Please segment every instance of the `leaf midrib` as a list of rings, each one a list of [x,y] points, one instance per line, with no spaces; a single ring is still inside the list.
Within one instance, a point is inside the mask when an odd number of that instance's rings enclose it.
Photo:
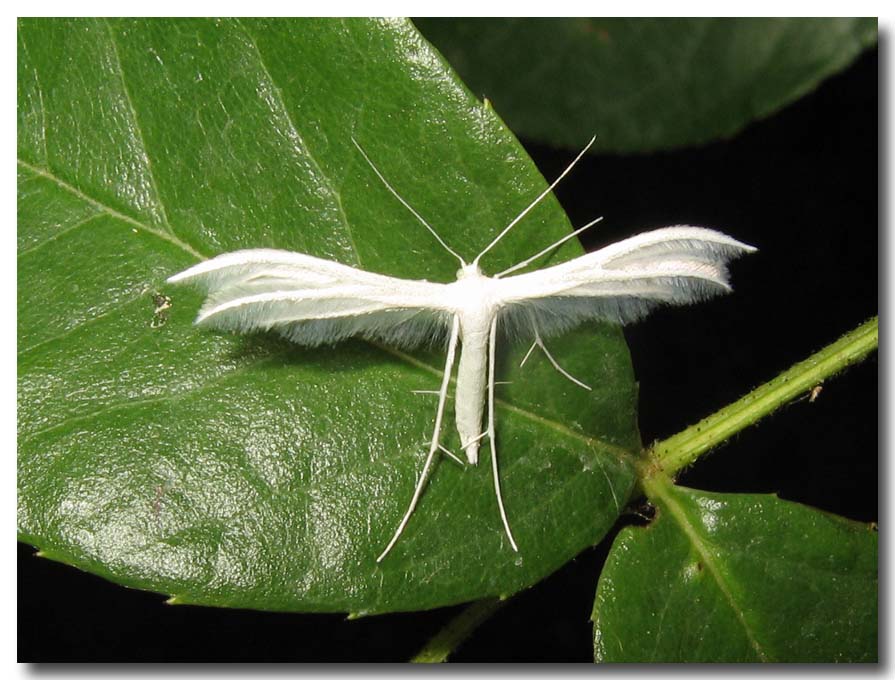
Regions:
[[[726,579],[716,561],[715,556],[689,520],[685,511],[669,492],[672,482],[654,476],[651,480],[643,480],[644,489],[649,496],[660,502],[676,522],[700,557],[707,570],[712,576],[725,599],[737,618],[751,646],[761,662],[768,662],[772,660],[759,642],[745,617],[745,612],[735,598]]]

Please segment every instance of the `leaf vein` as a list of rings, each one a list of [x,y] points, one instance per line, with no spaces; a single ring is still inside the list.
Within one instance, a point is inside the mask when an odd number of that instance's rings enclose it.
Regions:
[[[154,235],[180,248],[198,260],[203,260],[207,257],[179,238],[175,234],[157,229],[119,211],[88,195],[73,185],[61,179],[50,170],[35,166],[21,159],[17,159],[18,164],[29,171],[48,180],[53,182],[63,189],[87,203],[112,216],[124,221],[141,230]]]
[[[105,311],[78,324],[56,335],[38,342],[18,351],[17,356],[20,357],[33,351],[45,345],[62,339],[75,332],[124,308],[140,299],[144,293],[140,295],[127,299],[111,307]]]
[[[275,355],[265,359],[245,364],[205,382],[181,391],[142,399],[134,399],[123,402],[109,404],[103,407],[82,415],[70,417],[29,434],[24,438],[23,443],[27,443],[49,432],[74,423],[92,420],[111,412],[155,404],[175,402],[188,396],[193,396],[243,373],[266,363],[270,363],[279,357]]]
[[[538,415],[500,399],[496,398],[495,403],[506,410],[549,428],[567,437],[584,442],[593,449],[606,451],[615,455],[618,459],[633,464],[636,454],[621,446],[581,433],[553,420]],[[369,343],[385,352],[393,355],[416,367],[440,377],[442,376],[442,370],[434,367],[400,350],[374,342]],[[450,383],[455,384],[456,380],[452,378]]]
[[[101,213],[95,213],[80,221],[53,234],[44,240],[36,244],[18,252],[17,259],[21,258],[34,252],[70,233],[90,222],[98,218],[105,216]]]
[[[509,517],[511,522],[516,523],[526,524],[525,520],[534,515],[543,515],[544,508],[548,508],[552,506],[557,497],[568,494],[570,488],[578,482],[579,478],[575,478],[562,485],[558,485],[545,494],[540,494],[537,501],[527,504],[525,508]],[[458,546],[443,542],[438,548],[424,557],[415,559],[417,567],[433,564],[442,564],[446,555],[457,550]],[[470,559],[474,559],[482,553],[478,542],[468,540],[462,547],[470,553]],[[494,531],[499,532],[504,542],[506,538],[498,517],[494,525]],[[503,478],[507,476],[514,466],[511,460],[509,465],[505,468]],[[582,527],[582,534],[586,533],[592,528],[591,524]],[[564,538],[572,544],[574,537],[567,534]],[[511,550],[508,544],[501,544],[507,551]],[[479,541],[486,541],[486,536],[480,536]],[[513,560],[517,553],[511,553]]]
[[[116,59],[117,67],[123,93],[131,113],[137,138],[142,149],[153,193],[164,224],[171,235],[176,236],[168,217],[155,174],[135,105],[134,104],[126,80],[118,44],[108,18],[103,18],[109,37],[110,42]]]
[[[650,490],[664,504],[672,518],[676,521],[699,555],[708,571],[712,576],[725,599],[739,621],[750,644],[761,662],[767,662],[771,660],[757,639],[745,616],[743,609],[736,600],[725,578],[715,560],[715,556],[710,550],[695,528],[689,521],[684,510],[668,492],[667,484],[662,480],[657,480],[649,484]]]
[[[343,205],[340,192],[335,186],[329,175],[325,173],[295,124],[283,97],[283,91],[274,78],[267,65],[254,37],[250,31],[239,18],[234,18],[234,21],[251,45],[257,56],[259,64],[265,76],[271,84],[276,100],[295,140],[305,152],[307,157],[317,170],[321,178],[325,181],[331,195],[335,202],[338,213],[351,247],[357,266],[362,267],[362,263],[357,245],[354,238],[352,229]]]

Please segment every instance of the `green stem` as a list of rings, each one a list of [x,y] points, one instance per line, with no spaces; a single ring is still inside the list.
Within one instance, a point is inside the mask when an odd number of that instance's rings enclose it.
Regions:
[[[421,651],[411,659],[411,663],[440,663],[445,662],[450,654],[463,642],[483,623],[505,604],[506,600],[490,599],[478,601],[470,605],[451,621],[429,641]]]
[[[863,358],[878,346],[878,317],[874,317],[838,340],[736,401],[681,432],[655,444],[648,452],[647,477],[658,469],[671,477],[691,464],[701,455],[796,397],[808,393],[828,378]]]

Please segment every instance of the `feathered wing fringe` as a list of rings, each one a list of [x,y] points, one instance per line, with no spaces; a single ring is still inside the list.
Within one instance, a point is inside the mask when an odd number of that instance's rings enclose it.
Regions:
[[[264,249],[254,249],[225,254],[199,264],[173,277],[168,281],[192,283],[207,291],[208,295],[195,322],[208,327],[235,332],[274,331],[297,343],[312,346],[335,343],[355,335],[407,348],[438,342],[446,336],[451,314],[433,305],[444,284],[405,280],[359,270],[349,266],[297,253]]]
[[[531,338],[536,328],[542,337],[560,334],[588,320],[601,320],[624,324],[639,320],[660,304],[682,305],[700,301],[730,291],[727,262],[756,249],[715,231],[696,227],[678,226],[653,231],[638,235],[575,259],[546,269],[503,279],[507,286],[507,299],[501,312],[502,325],[506,333]]]

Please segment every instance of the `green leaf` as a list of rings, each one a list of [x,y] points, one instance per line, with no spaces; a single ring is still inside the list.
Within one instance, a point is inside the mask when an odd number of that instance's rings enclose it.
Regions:
[[[731,136],[753,120],[767,116],[815,88],[820,81],[846,67],[862,50],[877,40],[877,19],[662,19],[578,18],[570,19],[420,19],[415,21],[426,37],[441,50],[474,92],[491,100],[517,134],[548,143],[578,147],[597,134],[594,150],[630,152],[672,148]]]
[[[522,348],[500,348],[498,398],[498,434],[503,495],[521,553],[513,553],[502,531],[488,464],[463,470],[447,459],[438,466],[405,535],[385,561],[374,563],[408,504],[433,426],[435,398],[410,392],[437,388],[444,359],[443,349],[411,354],[356,341],[310,351],[267,336],[239,337],[200,331],[191,326],[202,297],[162,282],[203,257],[244,247],[277,247],[309,253],[388,275],[454,281],[455,262],[381,184],[350,141],[357,139],[399,191],[469,259],[546,186],[530,160],[496,115],[473,97],[408,22],[353,20],[22,20],[18,33],[19,300],[19,535],[49,556],[126,585],[173,594],[173,601],[277,610],[376,612],[420,609],[515,592],[541,579],[606,534],[633,487],[632,451],[637,451],[636,388],[620,329],[595,325],[566,336],[552,348],[568,369],[596,388],[585,393],[554,372],[542,356],[518,370]],[[482,262],[488,272],[498,271],[570,231],[565,215],[551,196]],[[557,256],[567,259],[580,251],[570,243]],[[445,445],[459,444],[449,420]],[[172,307],[161,311],[158,294],[169,295]]]
[[[768,495],[707,493],[655,481],[646,484],[648,494],[657,507],[657,518],[646,528],[627,528],[617,536],[599,581],[593,612],[595,660],[605,662],[868,662],[877,660],[877,532],[874,528]]]

